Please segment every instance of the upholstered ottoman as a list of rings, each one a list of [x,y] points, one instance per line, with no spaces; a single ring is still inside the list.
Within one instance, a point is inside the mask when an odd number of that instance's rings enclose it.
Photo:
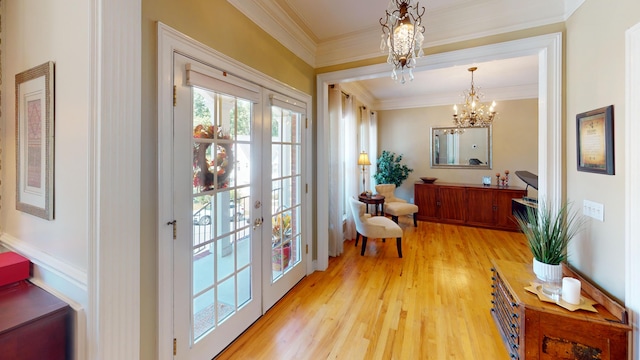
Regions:
[[[393,184],[380,184],[375,187],[377,192],[385,197],[384,210],[385,213],[391,216],[394,222],[398,223],[398,217],[413,214],[413,218],[414,226],[417,227],[417,214],[419,209],[417,205],[405,202],[406,200],[394,197],[394,193],[396,186]]]
[[[384,208],[384,212],[392,217],[392,220],[398,224],[398,217],[413,214],[413,218],[414,224],[417,228],[417,213],[419,209],[417,205],[409,203],[396,202],[392,202],[386,203],[385,201]]]

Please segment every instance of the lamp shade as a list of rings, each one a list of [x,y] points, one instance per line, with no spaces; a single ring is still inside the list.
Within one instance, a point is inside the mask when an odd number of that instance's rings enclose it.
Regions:
[[[371,165],[369,158],[367,153],[363,151],[363,152],[360,153],[358,159],[358,165]]]

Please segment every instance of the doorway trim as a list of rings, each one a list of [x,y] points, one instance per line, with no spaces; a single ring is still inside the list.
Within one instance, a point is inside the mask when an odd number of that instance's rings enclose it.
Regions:
[[[538,78],[538,127],[539,135],[538,156],[539,196],[551,202],[550,206],[558,206],[563,199],[562,146],[563,137],[562,126],[563,121],[562,102],[562,33],[554,33],[539,36],[427,56],[420,59],[416,67],[415,72],[485,61],[497,60],[530,55],[539,55]],[[380,64],[326,73],[317,76],[317,109],[318,113],[317,144],[317,216],[317,270],[326,270],[328,266],[328,197],[320,194],[329,194],[328,161],[329,137],[328,85],[339,83],[387,76],[388,64]]]
[[[173,220],[172,180],[173,174],[172,166],[173,150],[173,104],[173,54],[177,52],[204,62],[215,68],[227,70],[230,74],[260,86],[305,103],[308,122],[306,129],[308,139],[312,139],[312,97],[241,63],[193,39],[158,21],[157,26],[158,53],[157,58],[157,101],[158,123],[158,199],[157,222],[158,264],[158,327],[157,350],[159,359],[173,359],[173,227],[165,225]],[[304,163],[307,176],[305,180],[309,190],[304,193],[307,210],[304,219],[305,227],[302,248],[311,247],[312,231],[312,210],[314,206],[312,195],[315,184],[312,177],[312,152],[307,141]],[[312,251],[307,251],[306,258],[306,274],[313,272]]]
[[[636,100],[640,94],[640,67],[637,63],[637,59],[640,59],[640,22],[626,31],[626,56],[625,123],[627,128],[625,132],[625,191],[626,195],[625,210],[625,247],[626,251],[625,268],[625,300],[630,316],[629,322],[633,327],[632,337],[631,358],[636,359],[640,353],[640,336],[639,332],[640,310],[640,288],[636,285],[640,276],[640,264],[636,261],[640,256],[640,224],[636,221],[640,215],[640,191],[637,186],[640,182],[640,159],[638,155],[640,148],[637,138],[640,134],[640,124],[637,120],[640,116],[640,105]]]

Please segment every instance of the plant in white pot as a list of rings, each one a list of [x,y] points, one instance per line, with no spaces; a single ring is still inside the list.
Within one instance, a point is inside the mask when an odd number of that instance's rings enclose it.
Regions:
[[[558,297],[561,291],[562,273],[562,263],[567,261],[567,248],[569,243],[579,232],[587,220],[572,210],[569,204],[562,204],[556,212],[543,202],[540,202],[537,208],[527,207],[526,214],[516,214],[516,218],[520,228],[527,240],[527,244],[533,255],[533,270],[538,279],[542,281],[542,289],[544,293],[554,298]]]

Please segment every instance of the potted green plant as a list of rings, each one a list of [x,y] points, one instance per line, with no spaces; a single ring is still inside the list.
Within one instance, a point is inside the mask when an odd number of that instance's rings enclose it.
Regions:
[[[397,189],[405,181],[413,170],[406,165],[401,163],[403,158],[403,155],[396,156],[396,154],[385,150],[377,160],[376,167],[376,172],[373,178],[376,180],[376,184],[395,184]]]
[[[291,224],[291,216],[288,212],[283,214],[278,214],[272,218],[272,269],[275,271],[283,271],[289,264],[291,256],[291,235],[292,231]]]
[[[528,206],[525,214],[517,213],[516,217],[520,230],[524,233],[529,248],[533,256],[533,270],[537,278],[542,281],[542,292],[555,298],[559,295],[562,278],[562,263],[566,261],[568,256],[567,248],[571,240],[578,234],[585,222],[585,218],[573,211],[568,203],[562,204],[556,212],[543,202],[539,202],[537,208]]]

